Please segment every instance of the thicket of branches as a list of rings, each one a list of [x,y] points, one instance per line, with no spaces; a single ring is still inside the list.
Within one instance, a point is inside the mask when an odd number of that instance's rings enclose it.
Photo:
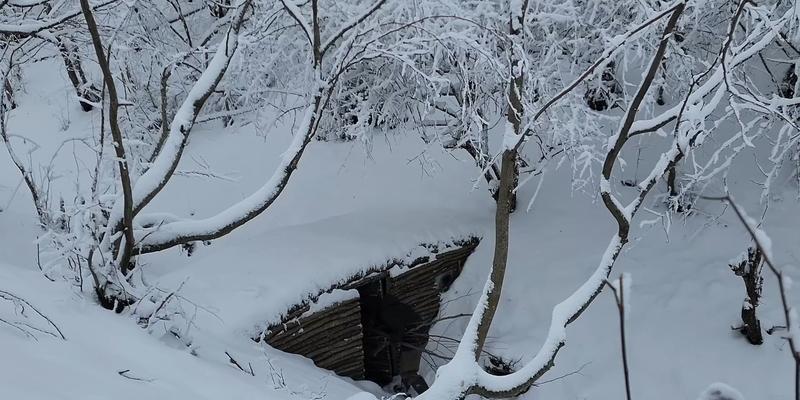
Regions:
[[[566,328],[596,299],[627,242],[638,213],[660,191],[667,200],[663,215],[690,210],[697,195],[723,179],[734,158],[757,145],[770,147],[768,159],[760,160],[764,199],[786,165],[797,161],[797,77],[800,6],[796,1],[650,0],[637,1],[399,0],[238,0],[230,1],[164,0],[106,1],[0,0],[3,102],[0,113],[2,139],[30,194],[43,231],[42,242],[48,250],[45,269],[93,288],[101,305],[119,312],[149,293],[137,260],[140,255],[218,239],[267,211],[291,181],[307,147],[316,140],[370,140],[376,134],[409,134],[473,158],[476,180],[496,201],[496,245],[490,278],[452,361],[439,369],[436,381],[421,398],[456,399],[472,393],[495,398],[511,397],[527,390],[553,366],[557,353],[566,344]],[[554,308],[549,334],[536,356],[516,372],[500,377],[485,372],[479,359],[500,298],[508,255],[508,228],[519,188],[555,166],[571,168],[573,187],[598,194],[617,227],[594,273],[575,292]],[[296,118],[291,141],[277,169],[263,172],[264,185],[244,199],[203,220],[149,211],[148,207],[175,174],[196,124],[208,124],[219,129],[231,124],[254,123],[269,130],[281,118]],[[58,59],[75,90],[75,101],[101,123],[85,143],[95,156],[93,169],[75,179],[74,193],[55,196],[48,190],[51,174],[22,155],[24,133],[9,131],[7,120],[16,105],[14,94],[24,89],[23,69],[48,58]],[[619,172],[642,141],[662,149],[643,160],[648,172],[638,181],[624,180]]]

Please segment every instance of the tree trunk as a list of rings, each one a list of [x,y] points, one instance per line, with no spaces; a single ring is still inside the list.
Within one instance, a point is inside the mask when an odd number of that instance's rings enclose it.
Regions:
[[[507,148],[503,152],[501,162],[499,184],[497,190],[497,203],[495,221],[495,249],[490,279],[491,285],[486,306],[482,314],[477,331],[477,339],[475,347],[475,359],[477,360],[482,352],[491,324],[499,303],[507,264],[509,241],[509,227],[510,215],[516,207],[516,195],[515,191],[518,181],[519,172],[518,167],[518,154],[515,146],[506,143]],[[506,114],[508,124],[516,137],[522,138],[522,117],[524,113],[524,105],[522,97],[524,82],[523,62],[516,52],[521,50],[524,27],[525,12],[528,4],[527,0],[523,0],[520,4],[516,5],[519,9],[512,8],[510,15],[509,29],[513,50],[513,54],[510,67],[511,77],[508,83],[508,106]]]
[[[113,267],[118,268],[123,278],[132,268],[132,251],[134,243],[133,228],[133,206],[132,187],[128,164],[124,147],[123,135],[119,123],[118,111],[120,106],[117,92],[109,61],[104,51],[102,41],[99,30],[88,0],[80,0],[82,12],[92,39],[93,46],[98,60],[109,95],[109,123],[114,143],[115,154],[117,159],[124,202],[124,221],[121,232],[125,235],[115,242]],[[101,299],[101,304],[105,307],[113,303],[116,309],[120,303],[125,303],[124,299],[119,299],[117,295],[108,296],[108,293],[104,293],[108,298],[104,300],[99,290],[106,292],[105,288],[97,288]],[[115,282],[107,282],[103,285],[109,284],[113,286]]]
[[[489,294],[486,307],[483,312],[478,330],[478,340],[476,344],[476,360],[481,353],[486,340],[491,323],[498,307],[506,271],[509,245],[509,234],[510,216],[514,199],[513,192],[516,182],[515,178],[517,154],[514,149],[506,149],[502,155],[500,181],[498,189],[498,195],[495,220],[495,247],[491,275],[492,288]]]
[[[100,100],[97,89],[89,83],[82,68],[79,55],[75,50],[72,45],[68,44],[64,39],[59,38],[58,45],[61,57],[65,65],[66,69],[67,75],[75,91],[80,103],[82,109],[86,112],[93,110],[94,106],[92,103],[98,102]]]
[[[747,250],[747,256],[737,264],[731,264],[730,266],[734,273],[742,278],[745,285],[746,295],[742,305],[741,314],[743,324],[739,330],[747,339],[752,345],[759,345],[763,343],[763,337],[760,322],[756,314],[756,310],[760,302],[763,280],[761,273],[763,262],[763,256],[760,250],[752,247]]]

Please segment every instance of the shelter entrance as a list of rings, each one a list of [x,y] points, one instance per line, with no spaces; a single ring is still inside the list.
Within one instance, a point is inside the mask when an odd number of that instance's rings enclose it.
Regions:
[[[384,268],[360,277],[354,278],[327,291],[310,302],[295,307],[287,313],[280,323],[271,325],[257,340],[263,339],[274,348],[308,357],[318,366],[357,380],[366,379],[394,391],[423,393],[428,386],[418,373],[429,338],[429,330],[439,312],[442,292],[446,291],[462,270],[467,258],[478,245],[478,239],[474,238],[444,251],[433,251],[431,256],[421,257],[406,265],[395,260]]]

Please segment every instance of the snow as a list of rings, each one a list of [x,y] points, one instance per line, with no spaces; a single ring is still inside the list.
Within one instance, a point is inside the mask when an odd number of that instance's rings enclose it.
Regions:
[[[503,149],[507,150],[514,149],[523,136],[516,133],[513,126],[510,122],[505,122],[505,128],[503,136]]]
[[[634,396],[659,399],[694,398],[712,381],[733,382],[748,398],[781,398],[792,391],[792,363],[788,347],[779,335],[766,336],[767,345],[759,347],[750,346],[729,327],[739,322],[739,302],[743,293],[737,278],[727,269],[727,260],[748,247],[749,237],[733,213],[709,226],[700,219],[689,219],[674,228],[667,243],[657,229],[634,230],[629,249],[619,259],[616,272],[636,273],[636,289],[626,323]],[[543,316],[566,295],[563,288],[585,280],[587,265],[600,252],[595,240],[603,230],[610,233],[612,226],[608,216],[578,199],[552,193],[553,185],[542,190],[556,197],[538,200],[539,210],[533,217],[517,216],[510,236],[524,242],[512,247],[504,298],[492,327],[490,350],[513,360],[533,360],[544,342],[544,349],[552,349],[552,338],[561,338],[561,333],[543,325]],[[528,396],[541,399],[576,398],[624,398],[621,371],[610,367],[619,363],[617,312],[615,303],[605,293],[568,330],[567,344],[559,353],[554,370],[543,378],[560,376],[580,369],[581,373],[533,389]],[[798,218],[789,211],[796,208],[794,201],[774,204],[768,224],[774,240],[780,239],[781,259],[797,257],[797,236],[792,233]],[[767,276],[764,292],[765,297],[759,311],[765,328],[783,324],[776,283]],[[486,277],[474,273],[457,281],[447,298],[464,296]],[[752,371],[762,368],[774,372],[759,375],[760,385],[749,385]],[[469,260],[468,268],[477,263],[487,263],[490,255],[482,252]],[[452,336],[464,328],[451,325],[435,333]],[[450,307],[448,314],[464,312],[468,307]],[[526,280],[516,278],[531,270],[536,277]],[[532,321],[527,329],[520,328],[520,320]],[[528,226],[522,223],[528,218],[538,221]],[[742,369],[740,363],[748,363],[752,368]],[[537,229],[532,226],[556,227],[549,229]]]
[[[0,263],[0,289],[14,288],[16,294],[32,302],[63,331],[67,339],[63,340],[40,334],[38,340],[23,337],[8,329],[0,326],[0,391],[2,398],[28,400],[73,399],[105,399],[138,400],[145,398],[192,399],[256,399],[297,400],[310,397],[309,392],[324,389],[331,398],[345,398],[359,392],[357,388],[313,367],[310,363],[286,358],[246,340],[212,341],[198,341],[191,350],[171,343],[168,335],[149,334],[136,326],[129,317],[106,312],[62,284],[48,282],[36,271]],[[274,387],[269,377],[268,359],[275,367],[281,369],[287,378],[287,387]],[[256,376],[245,375],[227,362],[225,350],[237,357],[238,362],[251,363]]]
[[[472,192],[472,161],[439,154],[436,164],[408,162],[419,154],[419,145],[378,143],[369,155],[358,145],[313,142],[306,160],[272,212],[209,246],[200,245],[190,258],[177,249],[142,258],[147,281],[164,290],[177,292],[193,326],[181,341],[168,332],[168,323],[144,330],[130,314],[116,315],[100,308],[89,293],[79,294],[65,282],[49,283],[36,268],[36,240],[39,233],[30,201],[25,190],[14,191],[20,179],[5,152],[0,152],[0,252],[0,287],[24,297],[54,320],[69,340],[27,339],[3,326],[0,330],[0,396],[21,399],[105,399],[110,392],[122,400],[147,398],[194,399],[310,399],[323,394],[330,399],[346,399],[362,391],[364,386],[315,368],[311,361],[253,342],[252,334],[292,306],[352,274],[395,260],[430,252],[418,246],[423,243],[447,245],[459,237],[483,236],[492,221],[487,211],[492,202],[484,193]],[[151,205],[150,222],[196,214],[199,219],[246,197],[264,183],[263,171],[275,168],[292,139],[282,125],[265,140],[250,128],[226,131],[207,125],[197,127],[180,169],[192,169],[191,158],[197,155],[222,172],[237,171],[235,180],[221,182],[176,176]],[[93,115],[80,112],[65,78],[55,85],[49,80],[35,81],[19,100],[20,104],[8,124],[12,130],[23,127],[41,147],[31,155],[32,160],[47,162],[66,137],[82,137],[91,131]],[[79,147],[74,153],[53,158],[64,177],[77,172],[73,156],[84,154]],[[58,63],[41,63],[24,72],[37,76],[58,76]],[[71,179],[55,179],[50,187],[55,196],[72,189]],[[254,378],[229,364],[226,351],[247,368],[254,366]],[[146,300],[137,306],[136,314],[145,315],[155,311],[159,304]],[[64,132],[57,128],[66,112],[72,120]],[[276,386],[271,376],[281,373],[287,383]],[[458,189],[465,192],[454,204],[452,195]],[[144,380],[132,380],[116,373],[127,369],[126,375]],[[336,292],[323,303],[345,294]],[[459,174],[441,174],[444,168]]]
[[[469,158],[444,154],[411,138],[377,138],[370,156],[358,144],[313,142],[294,179],[269,212],[230,236],[198,248],[190,258],[178,250],[146,256],[143,268],[150,282],[169,291],[178,288],[187,308],[198,305],[189,346],[167,332],[140,328],[132,315],[109,313],[63,282],[50,283],[37,271],[35,242],[38,232],[29,200],[22,189],[12,196],[20,179],[4,151],[0,158],[0,288],[28,300],[64,332],[65,341],[40,332],[35,340],[0,325],[0,398],[21,399],[118,399],[307,399],[322,391],[327,399],[372,400],[379,398],[349,381],[315,368],[309,360],[254,343],[250,337],[294,305],[318,296],[339,281],[389,261],[426,254],[420,243],[445,243],[475,234],[484,238],[444,300],[443,316],[468,312],[485,301],[486,278],[491,265],[493,204],[483,190],[472,191],[477,173]],[[629,245],[617,261],[615,273],[636,274],[636,289],[626,318],[634,397],[656,400],[698,399],[788,399],[792,390],[792,361],[781,335],[766,335],[764,346],[753,347],[729,327],[740,322],[741,281],[727,267],[728,259],[746,249],[751,240],[735,216],[716,202],[701,202],[699,212],[715,217],[676,217],[668,241],[658,226],[633,229]],[[570,171],[553,167],[545,182],[520,188],[521,201],[537,196],[535,212],[518,211],[512,216],[510,258],[504,293],[486,345],[489,351],[520,363],[523,373],[538,367],[566,340],[546,381],[580,369],[577,373],[534,388],[522,399],[618,399],[624,396],[619,359],[617,309],[605,293],[566,330],[563,323],[601,285],[619,243],[614,222],[597,199],[572,190],[564,178]],[[293,142],[287,126],[278,126],[263,140],[250,128],[221,129],[207,124],[197,126],[186,152],[205,157],[216,170],[236,173],[237,180],[222,182],[175,176],[141,221],[176,220],[192,214],[203,220],[258,190]],[[47,160],[63,139],[84,136],[93,125],[74,105],[68,84],[50,87],[50,81],[32,82],[9,125],[25,128],[42,147],[30,157]],[[763,229],[769,236],[776,264],[800,258],[797,203],[788,193],[785,200],[771,203]],[[472,381],[501,389],[519,383],[522,375],[492,377],[474,368],[469,340],[457,361],[436,371],[423,366],[425,376],[450,382],[439,392],[424,395],[436,400]],[[759,313],[765,328],[783,324],[776,282],[767,275]],[[737,170],[728,183],[744,209],[757,211],[761,188],[751,183],[752,176]],[[475,330],[474,318],[438,324],[433,333],[455,337]],[[72,153],[54,159],[61,175],[76,173]],[[335,291],[317,298],[319,307],[353,296],[351,292]],[[232,367],[225,352],[254,369],[255,377]],[[25,73],[50,77],[54,65],[42,64]],[[57,194],[75,182],[56,179],[51,190]],[[14,307],[0,299],[2,317],[16,316]],[[57,128],[65,113],[72,122],[65,132]],[[141,314],[156,310],[157,303],[141,303]],[[287,386],[276,385],[271,377],[281,372]],[[787,282],[798,270],[786,267]],[[426,161],[414,158],[427,148]],[[47,328],[46,322],[35,320],[36,327]],[[620,199],[632,194],[621,187]],[[431,342],[430,350],[447,352]],[[716,381],[734,383],[736,390],[721,384]],[[653,121],[643,121],[637,127],[652,126]],[[179,168],[192,167],[186,159]]]
[[[744,397],[735,389],[725,384],[721,383],[714,383],[702,394],[698,400],[744,400]]]
[[[309,309],[305,314],[312,314],[326,309],[337,304],[350,300],[355,299],[359,297],[358,291],[354,289],[345,290],[339,289],[335,289],[328,293],[322,293],[316,301],[311,304]]]

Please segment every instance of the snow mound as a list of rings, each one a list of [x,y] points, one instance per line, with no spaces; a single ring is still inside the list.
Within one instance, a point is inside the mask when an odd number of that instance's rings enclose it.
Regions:
[[[166,290],[181,286],[181,295],[211,311],[198,316],[195,324],[218,334],[254,337],[266,328],[268,324],[276,322],[291,308],[332,290],[337,284],[391,262],[412,261],[427,249],[420,245],[437,245],[444,248],[474,236],[483,237],[488,223],[484,218],[448,210],[368,210],[259,234],[212,252],[206,257],[201,253],[185,268],[163,276],[157,284]]]

